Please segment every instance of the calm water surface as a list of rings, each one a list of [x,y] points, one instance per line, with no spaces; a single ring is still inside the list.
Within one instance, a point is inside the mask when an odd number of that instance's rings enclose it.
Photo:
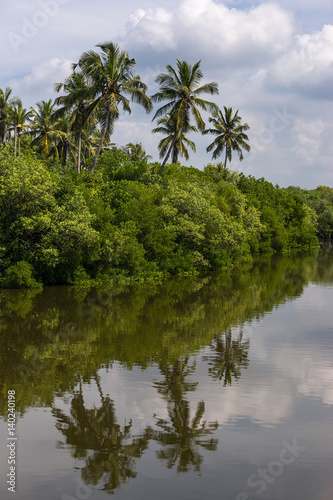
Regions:
[[[208,275],[203,277],[170,279],[162,283],[109,288],[56,287],[38,291],[0,291],[1,384],[0,419],[0,498],[23,500],[104,500],[114,494],[122,500],[160,499],[263,500],[331,500],[333,496],[333,327],[333,254],[327,249],[316,255],[276,256],[259,258],[252,269],[243,268],[233,275]],[[16,390],[17,426],[16,464],[17,478],[15,496],[7,490],[7,390]]]

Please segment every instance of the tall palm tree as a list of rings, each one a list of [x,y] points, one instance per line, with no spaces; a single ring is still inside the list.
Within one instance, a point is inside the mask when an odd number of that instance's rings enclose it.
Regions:
[[[91,119],[91,115],[88,120],[85,124],[82,130],[82,139],[81,162],[81,168],[83,168],[86,163],[87,159],[95,155],[100,143],[102,132],[98,127],[97,118]],[[104,150],[104,148],[110,148],[112,145],[109,138],[104,138],[103,145],[101,151],[102,153]]]
[[[233,110],[224,106],[224,113],[219,109],[214,111],[208,121],[213,124],[214,128],[206,129],[202,134],[212,134],[217,136],[213,142],[207,147],[207,152],[213,151],[212,158],[216,160],[225,150],[225,158],[224,167],[226,167],[227,161],[231,162],[232,158],[232,152],[237,151],[240,161],[244,160],[242,150],[250,151],[250,145],[245,141],[249,141],[248,136],[244,133],[251,127],[246,123],[241,125],[241,118],[238,114],[238,109],[234,115]]]
[[[32,122],[31,133],[34,138],[32,142],[32,146],[37,145],[40,151],[44,153],[48,156],[51,154],[59,158],[59,141],[63,141],[66,136],[66,132],[64,132],[58,118],[55,115],[55,102],[54,104],[51,99],[48,101],[42,101],[37,104],[37,109],[32,109],[32,114],[33,120]]]
[[[17,105],[21,101],[16,97],[11,97],[12,92],[11,88],[7,87],[4,92],[1,88],[0,91],[0,140],[2,144],[5,140],[8,129],[11,114],[13,107]]]
[[[128,154],[130,158],[134,161],[147,161],[152,158],[150,155],[146,154],[146,152],[141,143],[135,143],[137,144],[132,143],[128,143],[127,146],[122,148],[123,151]]]
[[[178,134],[187,130],[190,125],[190,118],[192,113],[198,130],[204,131],[205,125],[199,110],[210,111],[214,111],[218,107],[213,103],[203,99],[200,96],[205,93],[213,95],[218,93],[218,84],[215,82],[208,83],[198,86],[204,76],[200,68],[200,60],[192,66],[185,61],[181,61],[177,60],[177,66],[175,70],[170,64],[166,66],[167,72],[159,74],[156,78],[156,83],[160,84],[160,90],[152,96],[152,101],[156,102],[169,101],[159,108],[155,114],[153,120],[164,115],[169,112],[171,119],[176,121],[176,132],[162,164],[159,174],[161,174],[177,140]]]
[[[134,73],[135,64],[135,59],[130,59],[128,53],[124,51],[116,44],[111,42],[97,45],[101,50],[101,54],[94,51],[89,51],[82,54],[78,64],[84,74],[92,80],[92,84],[95,90],[95,98],[88,110],[88,114],[96,109],[99,114],[102,131],[101,140],[95,158],[91,173],[94,171],[105,137],[112,133],[114,121],[118,118],[120,113],[119,108],[120,104],[125,112],[131,113],[130,100],[140,104],[149,112],[153,106],[146,92],[147,87],[141,80],[139,76]]]
[[[86,75],[81,72],[74,71],[63,83],[56,83],[54,87],[56,92],[64,91],[66,95],[60,96],[55,100],[55,104],[62,107],[55,113],[60,116],[70,112],[70,121],[69,128],[74,134],[77,141],[77,170],[80,174],[81,162],[82,140],[82,132],[85,123],[89,117],[87,111],[89,105],[91,104],[95,91],[92,87]]]
[[[32,111],[25,108],[24,109],[22,103],[19,99],[16,105],[12,107],[9,114],[11,123],[9,130],[14,130],[14,153],[16,157],[18,148],[18,155],[20,155],[21,137],[23,131],[31,126],[29,122],[32,116]]]
[[[176,164],[178,160],[178,155],[184,156],[187,161],[189,157],[187,146],[191,148],[195,153],[196,149],[194,142],[185,137],[185,133],[198,131],[196,127],[192,125],[188,125],[185,131],[185,126],[181,130],[177,131],[177,121],[175,115],[171,117],[168,112],[164,117],[160,118],[157,123],[160,125],[152,130],[153,133],[161,133],[167,136],[159,142],[158,147],[160,154],[160,158],[165,157],[172,143],[173,147],[171,153],[172,163]]]

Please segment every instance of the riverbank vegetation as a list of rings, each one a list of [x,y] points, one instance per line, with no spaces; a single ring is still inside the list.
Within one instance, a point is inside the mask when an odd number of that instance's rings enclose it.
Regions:
[[[218,95],[217,82],[204,83],[199,61],[193,65],[177,60],[175,69],[170,65],[155,79],[161,88],[149,98],[146,85],[135,72],[135,60],[113,43],[97,45],[98,50],[83,53],[65,82],[55,84],[55,91],[63,93],[54,101],[42,101],[28,111],[10,89],[0,90],[0,286],[7,288],[34,287],[42,285],[109,282],[160,277],[167,274],[180,274],[228,268],[236,262],[250,262],[253,254],[265,252],[287,252],[293,249],[306,249],[318,246],[318,235],[325,236],[333,231],[333,190],[322,186],[308,193],[298,188],[281,189],[264,180],[231,171],[227,167],[234,151],[242,161],[244,151],[251,150],[246,132],[250,128],[235,111],[225,106],[222,112],[213,101],[203,99],[203,94]],[[131,113],[132,103],[141,105],[149,113],[155,103],[163,103],[154,114],[158,126],[151,131],[165,136],[159,144],[161,163],[148,163],[151,158],[140,143],[117,146],[111,143],[111,137],[121,111]],[[214,141],[206,148],[216,160],[221,156],[225,162],[205,165],[203,170],[181,166],[180,157],[189,158],[189,149],[195,152],[195,144],[187,135],[194,132],[214,135]],[[201,112],[209,112],[211,128],[206,128]]]
[[[63,166],[59,160],[52,158],[43,158],[28,148],[16,158],[8,146],[0,149],[0,270],[2,287],[18,287],[89,282],[109,282],[133,278],[141,279],[171,274],[190,273],[231,267],[235,262],[250,261],[253,254],[260,252],[287,252],[291,249],[306,249],[317,246],[318,220],[315,202],[312,209],[305,201],[306,196],[295,189],[282,189],[266,181],[230,171],[221,164],[208,164],[203,170],[172,164],[166,165],[162,176],[157,175],[161,165],[143,160],[133,160],[130,153],[114,148],[100,155],[94,175],[84,171],[80,174]],[[326,189],[314,193],[319,200]]]

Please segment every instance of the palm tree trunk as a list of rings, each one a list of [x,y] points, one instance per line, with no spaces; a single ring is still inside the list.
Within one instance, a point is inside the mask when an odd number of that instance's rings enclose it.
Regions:
[[[79,175],[80,173],[81,155],[82,137],[82,127],[80,127],[79,135],[78,140],[78,152],[77,167],[77,171]]]
[[[226,147],[226,151],[225,160],[224,166],[226,169],[227,163],[227,149]]]
[[[14,123],[14,156],[18,155],[17,154],[17,121],[16,116],[15,114]]]
[[[180,132],[177,132],[174,137],[170,147],[163,161],[160,169],[158,173],[158,175],[161,175],[165,166],[166,163],[171,153],[171,152],[175,145],[177,140],[178,134]]]
[[[20,156],[20,151],[21,141],[20,139],[21,135],[18,131],[18,156]]]
[[[108,110],[106,118],[105,126],[102,134],[101,138],[96,154],[94,161],[94,163],[90,173],[93,174],[97,163],[98,157],[102,148],[103,143],[105,138],[109,122],[110,115],[110,111]]]

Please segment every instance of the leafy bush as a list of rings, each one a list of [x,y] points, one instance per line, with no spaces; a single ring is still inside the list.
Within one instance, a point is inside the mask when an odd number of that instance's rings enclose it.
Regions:
[[[24,261],[18,261],[18,262],[10,266],[6,269],[5,274],[3,281],[3,286],[6,288],[36,288],[42,286],[41,284],[36,281],[33,277],[34,271],[32,265]]]
[[[321,227],[330,230],[331,191],[327,188],[309,195],[307,204],[305,194],[299,190],[278,188],[267,181],[234,173],[220,165],[208,165],[204,171],[179,165],[167,165],[161,177],[156,175],[159,166],[142,161],[134,161],[126,153],[113,149],[101,154],[95,175],[67,170],[59,162],[41,159],[31,152],[15,157],[6,147],[0,150],[0,265],[1,287],[33,287],[39,282],[46,284],[72,284],[157,277],[164,273],[188,273],[230,267],[235,263],[251,261],[251,252],[285,252],[292,248],[306,248],[316,245],[317,218]],[[323,203],[327,209],[322,220],[318,212]]]

